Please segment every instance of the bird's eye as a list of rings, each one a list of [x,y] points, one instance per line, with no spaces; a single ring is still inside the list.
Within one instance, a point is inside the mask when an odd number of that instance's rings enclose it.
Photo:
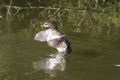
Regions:
[[[47,24],[48,23],[44,24],[47,25]]]

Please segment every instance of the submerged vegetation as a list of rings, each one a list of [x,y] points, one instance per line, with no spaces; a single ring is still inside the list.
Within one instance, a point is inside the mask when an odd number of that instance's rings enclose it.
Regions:
[[[21,30],[38,30],[40,29],[40,25],[45,21],[49,20],[52,21],[56,21],[60,27],[68,30],[72,32],[84,34],[86,34],[93,37],[112,37],[112,38],[120,36],[120,0],[0,0],[0,33],[5,32],[15,32]]]

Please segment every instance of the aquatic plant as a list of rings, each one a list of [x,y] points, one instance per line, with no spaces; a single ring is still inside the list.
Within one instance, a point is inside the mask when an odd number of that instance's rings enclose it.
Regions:
[[[5,31],[15,31],[23,29],[34,30],[39,30],[42,23],[47,20],[56,21],[60,27],[61,28],[67,29],[76,33],[87,34],[93,37],[100,36],[98,37],[105,36],[110,37],[119,36],[120,34],[120,5],[120,1],[118,0],[73,0],[75,1],[69,0],[59,0],[61,1],[55,0],[34,0],[36,1],[30,0],[1,0],[0,7],[0,24],[1,24],[0,28]]]

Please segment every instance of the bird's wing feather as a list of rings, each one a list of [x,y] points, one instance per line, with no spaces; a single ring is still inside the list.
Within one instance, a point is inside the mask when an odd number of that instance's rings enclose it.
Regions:
[[[36,34],[34,38],[34,40],[41,41],[47,41],[48,36],[49,32],[49,30],[44,30],[46,31],[41,31]]]

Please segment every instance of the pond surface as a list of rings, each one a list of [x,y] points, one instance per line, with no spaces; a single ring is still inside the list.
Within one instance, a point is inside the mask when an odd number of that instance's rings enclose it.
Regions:
[[[34,40],[34,37],[37,32],[33,31],[29,31],[25,30],[26,31],[21,31],[14,33],[7,33],[5,34],[1,33],[0,36],[0,80],[120,80],[120,48],[119,41],[112,41],[107,40],[97,39],[88,38],[87,36],[81,35],[78,33],[71,33],[66,31],[66,35],[68,36],[71,41],[73,50],[71,54],[66,56],[61,55],[63,54],[56,53],[58,52],[54,49],[50,47],[45,43],[43,42],[39,42]],[[55,64],[50,62],[53,61],[57,61]],[[53,65],[52,66],[52,67],[49,66]],[[53,66],[56,65],[56,67]]]

